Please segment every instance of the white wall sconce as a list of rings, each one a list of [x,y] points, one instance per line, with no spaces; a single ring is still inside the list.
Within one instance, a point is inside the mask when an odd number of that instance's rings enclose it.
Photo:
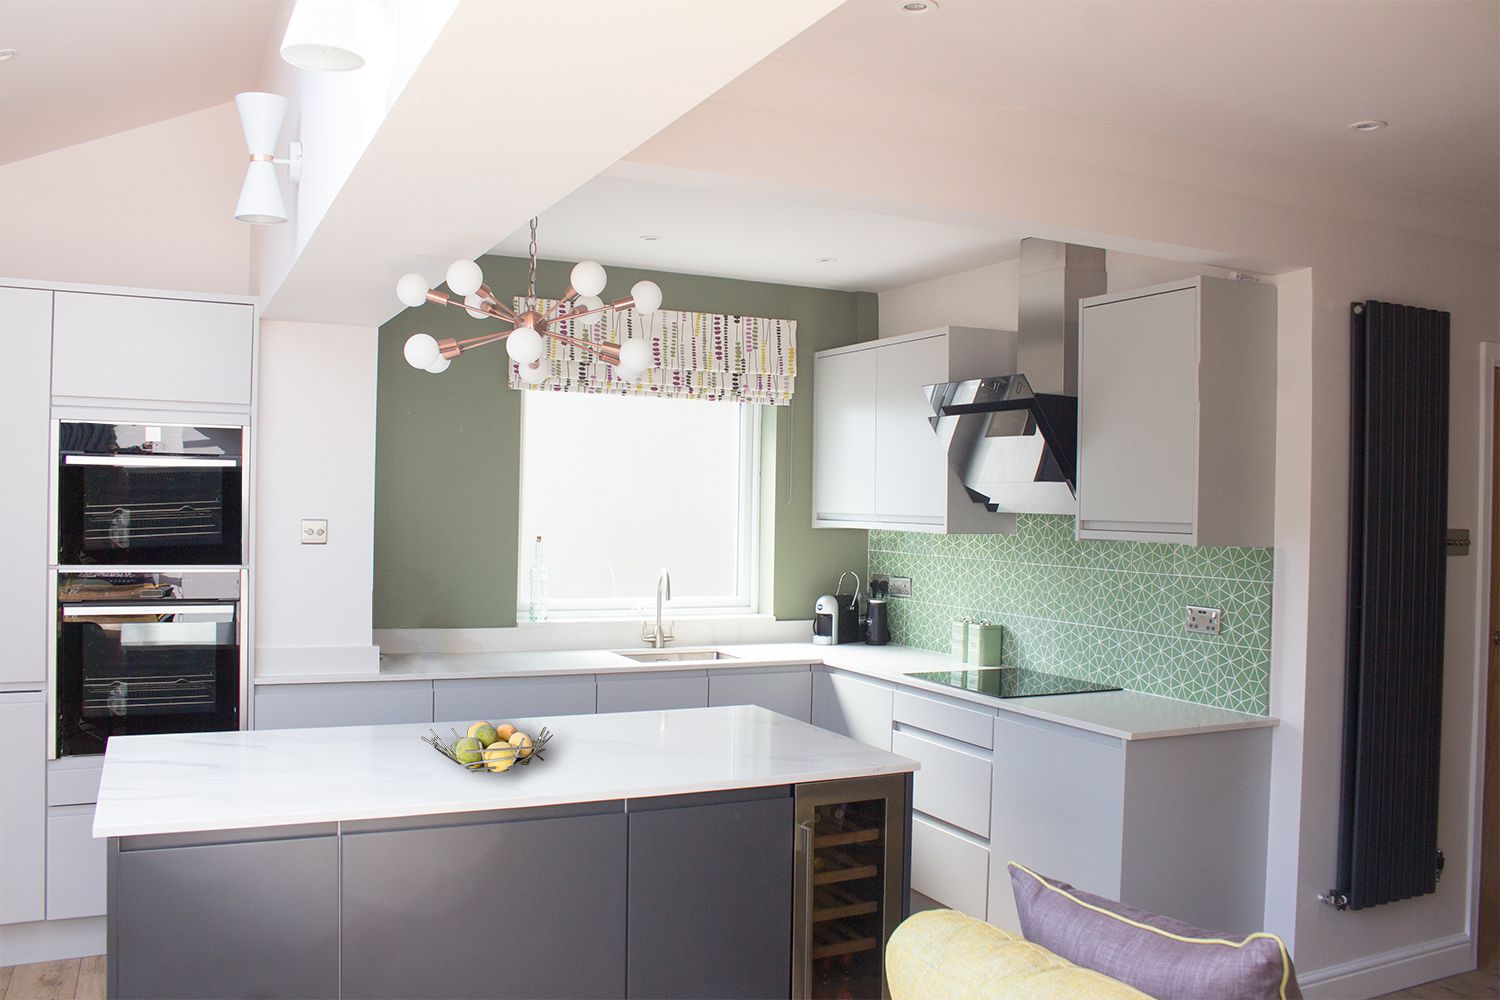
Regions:
[[[278,95],[258,92],[236,94],[235,100],[248,150],[250,162],[235,211],[235,218],[239,221],[257,224],[286,223],[287,215],[275,168],[278,164],[287,166],[289,180],[293,183],[301,182],[302,148],[300,142],[291,141],[287,158],[275,158],[275,147],[283,125],[288,106],[287,99]]]
[[[358,69],[366,63],[362,32],[367,15],[367,0],[296,0],[279,52],[286,62],[300,69],[338,72]]]

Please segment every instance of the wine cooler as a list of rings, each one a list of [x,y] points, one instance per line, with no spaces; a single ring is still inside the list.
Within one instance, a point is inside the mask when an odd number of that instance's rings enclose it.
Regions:
[[[886,996],[883,956],[887,940],[909,909],[910,774],[896,775],[803,784],[796,787],[797,873],[794,901],[794,944],[792,997],[813,1000],[862,1000]]]

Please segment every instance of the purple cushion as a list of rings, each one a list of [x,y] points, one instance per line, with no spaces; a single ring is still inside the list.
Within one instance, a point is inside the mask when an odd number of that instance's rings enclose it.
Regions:
[[[1023,937],[1068,960],[1126,983],[1160,1000],[1293,1000],[1301,997],[1290,956],[1279,937],[1265,932],[1239,937],[1208,931],[1079,890],[1012,862],[1008,866]]]

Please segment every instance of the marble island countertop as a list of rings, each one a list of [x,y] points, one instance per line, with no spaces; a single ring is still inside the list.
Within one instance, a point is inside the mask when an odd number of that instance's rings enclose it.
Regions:
[[[730,658],[639,662],[607,649],[386,654],[382,658],[380,674],[286,675],[255,678],[258,685],[339,682],[464,680],[667,671],[711,671],[819,664],[920,691],[978,704],[997,712],[1012,712],[1124,740],[1156,738],[1274,726],[1278,720],[1135,691],[1124,691],[1010,699],[999,699],[910,677],[910,673],[964,669],[964,665],[947,654],[905,646],[820,645],[809,642],[772,642],[666,648],[673,655],[691,649],[720,650]]]
[[[774,786],[915,771],[916,762],[754,706],[737,706],[515,720],[527,732],[546,724],[555,734],[542,760],[501,773],[470,773],[418,739],[433,729],[445,737],[449,726],[405,725],[114,737],[108,743],[93,830],[95,838],[194,832],[367,819],[433,815]]]

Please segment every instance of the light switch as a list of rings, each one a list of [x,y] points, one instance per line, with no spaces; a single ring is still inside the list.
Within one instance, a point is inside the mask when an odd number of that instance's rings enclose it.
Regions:
[[[326,519],[302,519],[300,539],[302,544],[327,544],[327,537],[328,523]]]

